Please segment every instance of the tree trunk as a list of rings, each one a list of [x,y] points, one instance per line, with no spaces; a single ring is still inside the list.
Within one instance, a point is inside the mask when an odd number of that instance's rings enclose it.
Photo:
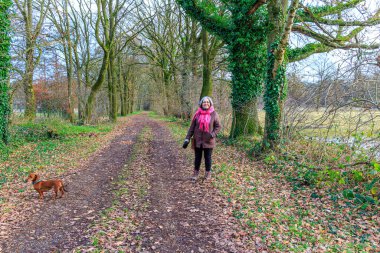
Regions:
[[[190,87],[190,74],[191,70],[190,61],[190,48],[187,48],[187,49],[183,56],[183,67],[181,71],[182,82],[182,86],[180,89],[181,110],[181,114],[184,119],[189,119],[191,114],[191,109],[189,93]]]
[[[252,135],[256,133],[260,133],[262,130],[261,126],[259,125],[257,105],[257,98],[254,98],[243,106],[240,107],[238,111],[233,109],[233,120],[231,128],[230,137],[235,138],[239,136]]]
[[[133,81],[128,81],[131,83],[127,86],[131,88],[128,91],[128,113],[132,113],[134,108],[135,91],[135,88],[133,83],[131,82]]]
[[[76,61],[77,65],[78,66],[76,70],[77,80],[76,89],[77,87],[77,93],[78,111],[78,118],[81,123],[84,117],[83,106],[83,99],[84,93],[82,90],[82,70],[79,64],[79,57],[77,60],[77,53],[75,53],[76,57]]]
[[[7,144],[9,139],[8,124],[9,126],[9,117],[11,110],[9,93],[9,72],[10,60],[9,51],[10,45],[9,28],[10,24],[8,11],[13,1],[3,1],[0,11],[0,27],[2,27],[2,31],[0,34],[0,142]]]
[[[118,81],[120,88],[120,112],[121,116],[126,116],[127,114],[127,90],[127,84],[123,77],[123,71],[128,71],[124,69],[123,70],[122,59],[120,55],[119,55],[117,59],[118,59]]]
[[[72,50],[70,40],[68,40],[66,45],[64,45],[64,49],[66,65],[67,76],[68,86],[68,98],[67,96],[68,102],[68,106],[67,111],[71,124],[74,120],[73,100],[72,90],[73,76],[73,65]]]
[[[212,96],[213,87],[212,78],[212,59],[210,59],[209,37],[209,35],[205,29],[203,29],[201,34],[202,38],[202,50],[203,70],[203,77],[202,88],[200,98],[204,97],[205,96]]]
[[[98,91],[104,82],[105,80],[108,68],[109,60],[109,52],[105,51],[104,53],[103,60],[101,68],[99,72],[98,78],[94,85],[91,88],[91,90],[89,96],[88,95],[85,111],[85,120],[88,124],[90,122],[92,118],[92,114],[94,103],[95,98]]]
[[[230,65],[230,69],[232,73],[232,101],[233,115],[230,138],[235,138],[244,135],[249,135],[262,134],[262,128],[260,125],[258,115],[258,98],[261,93],[264,80],[264,74],[266,58],[265,48],[265,43],[259,41],[255,41],[248,37],[241,39],[241,43],[239,40],[231,42],[228,46],[229,50]]]
[[[66,33],[64,36],[66,41],[62,42],[66,45],[64,45],[65,49],[67,48],[67,50],[64,50],[65,52],[66,67],[67,71],[68,87],[68,111],[69,119],[71,123],[74,122],[73,95],[72,89],[73,79],[73,70],[74,66],[73,57],[73,50],[72,46],[71,37],[70,22],[68,16],[68,0],[66,0],[64,4],[65,19],[65,28],[64,28]]]
[[[36,41],[41,31],[42,25],[45,19],[49,3],[44,1],[39,6],[39,14],[38,21],[35,23],[33,19],[33,4],[32,0],[25,0],[22,4],[18,0],[14,0],[15,5],[22,14],[25,25],[25,37],[26,41],[25,54],[25,72],[23,76],[23,86],[25,94],[25,101],[26,99],[24,117],[30,120],[34,120],[36,116],[36,101],[33,88],[33,78],[35,67],[38,63],[41,55],[41,50],[39,53],[38,57],[35,58],[34,53],[36,46]]]
[[[288,0],[282,0],[282,2],[275,0],[273,0],[268,3],[268,10],[271,30],[268,34],[267,47],[268,57],[266,82],[264,99],[266,115],[265,118],[265,130],[262,145],[263,150],[268,149],[277,150],[280,143],[281,137],[281,123],[283,107],[283,103],[286,96],[287,89],[286,74],[286,63],[284,59],[286,48],[289,40],[289,36],[293,22],[295,11],[298,5],[298,0],[293,0],[288,14],[287,16]]]
[[[171,88],[170,90],[171,78],[170,73],[168,70],[164,70],[163,73],[164,84],[166,101],[165,109],[164,112],[166,109],[167,114],[164,115],[168,115],[172,114],[173,110],[172,109],[173,105],[172,104],[173,102],[171,98],[172,98],[171,93],[170,95]]]
[[[120,93],[121,95],[120,104],[121,102],[121,116],[126,116],[128,112],[128,103],[127,105],[128,89],[127,84],[124,82],[122,82],[121,87]]]
[[[30,51],[32,50],[28,50],[26,54],[27,54],[27,60],[26,71],[23,82],[25,97],[25,108],[24,117],[29,120],[34,120],[36,117],[36,101],[34,92],[33,87],[33,75],[34,69],[33,56],[33,52]]]
[[[116,73],[115,62],[114,49],[111,49],[109,63],[108,72],[108,76],[109,96],[109,120],[112,122],[116,122],[117,118],[117,90]]]

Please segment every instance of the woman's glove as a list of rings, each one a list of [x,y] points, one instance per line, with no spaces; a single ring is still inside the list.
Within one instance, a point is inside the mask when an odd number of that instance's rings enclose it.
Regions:
[[[185,140],[182,147],[185,149],[186,149],[190,141],[187,139],[185,139]]]

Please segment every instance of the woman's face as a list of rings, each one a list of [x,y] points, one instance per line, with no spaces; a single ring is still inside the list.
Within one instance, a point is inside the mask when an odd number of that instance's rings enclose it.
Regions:
[[[202,102],[202,108],[206,110],[210,108],[211,104],[209,100],[208,99],[204,99]]]

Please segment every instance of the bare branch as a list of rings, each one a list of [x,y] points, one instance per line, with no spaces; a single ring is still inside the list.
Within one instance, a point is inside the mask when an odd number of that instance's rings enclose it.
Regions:
[[[259,8],[267,2],[266,0],[257,0],[250,9],[247,13],[247,15],[251,15],[255,13]]]

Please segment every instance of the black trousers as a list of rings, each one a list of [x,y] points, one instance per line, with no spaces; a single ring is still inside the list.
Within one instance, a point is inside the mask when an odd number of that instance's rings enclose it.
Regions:
[[[195,156],[194,169],[199,171],[200,169],[201,162],[202,158],[202,154],[204,154],[205,161],[205,165],[206,171],[211,171],[211,167],[212,161],[211,157],[213,149],[211,148],[202,148],[204,147],[199,148],[195,147]]]

